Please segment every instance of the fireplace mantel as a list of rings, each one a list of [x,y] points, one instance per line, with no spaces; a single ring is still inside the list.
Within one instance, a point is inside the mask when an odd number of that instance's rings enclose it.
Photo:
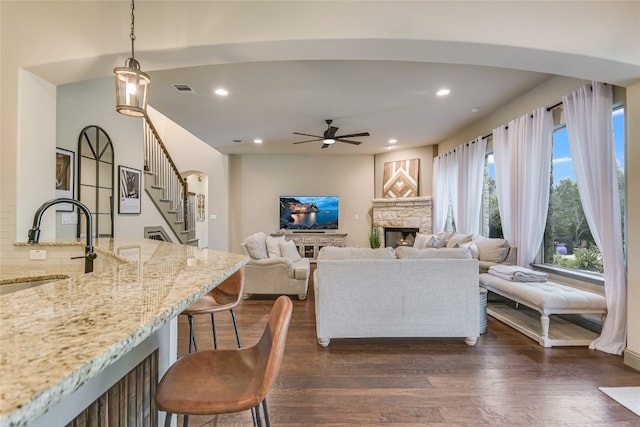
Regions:
[[[423,196],[421,197],[393,198],[377,198],[372,200],[372,225],[384,228],[415,228],[421,233],[430,234],[432,231],[432,196]],[[382,246],[385,247],[385,242],[382,242]]]

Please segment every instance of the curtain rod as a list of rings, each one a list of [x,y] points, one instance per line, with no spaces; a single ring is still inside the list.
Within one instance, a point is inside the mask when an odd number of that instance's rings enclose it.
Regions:
[[[550,106],[545,109],[548,111],[550,111],[559,107],[562,106],[562,101],[559,102]],[[482,139],[486,139],[492,136],[492,132],[488,134],[483,136]],[[509,126],[505,127],[508,128],[508,127]]]

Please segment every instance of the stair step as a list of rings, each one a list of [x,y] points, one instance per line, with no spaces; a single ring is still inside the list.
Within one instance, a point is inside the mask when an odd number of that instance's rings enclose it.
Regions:
[[[164,186],[161,186],[153,184],[152,183],[151,188],[156,189],[160,189],[160,190],[164,189]]]

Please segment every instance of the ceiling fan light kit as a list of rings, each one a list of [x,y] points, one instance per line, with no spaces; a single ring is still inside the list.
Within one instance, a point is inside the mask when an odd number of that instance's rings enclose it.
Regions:
[[[293,134],[313,137],[313,139],[295,142],[292,144],[300,144],[309,142],[320,141],[324,142],[321,148],[325,148],[333,144],[337,141],[355,145],[360,145],[362,141],[355,141],[344,138],[349,138],[370,136],[369,132],[363,132],[351,134],[340,135],[336,135],[336,133],[339,128],[331,125],[333,121],[330,119],[325,120],[327,125],[327,129],[322,136],[297,132],[293,132]]]

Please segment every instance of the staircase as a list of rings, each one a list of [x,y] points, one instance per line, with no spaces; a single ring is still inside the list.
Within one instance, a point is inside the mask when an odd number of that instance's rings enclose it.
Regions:
[[[195,213],[194,206],[195,194],[188,192],[186,179],[182,177],[170,156],[157,131],[153,125],[149,117],[144,115],[144,154],[145,190],[169,226],[182,244],[198,246],[195,229]]]

